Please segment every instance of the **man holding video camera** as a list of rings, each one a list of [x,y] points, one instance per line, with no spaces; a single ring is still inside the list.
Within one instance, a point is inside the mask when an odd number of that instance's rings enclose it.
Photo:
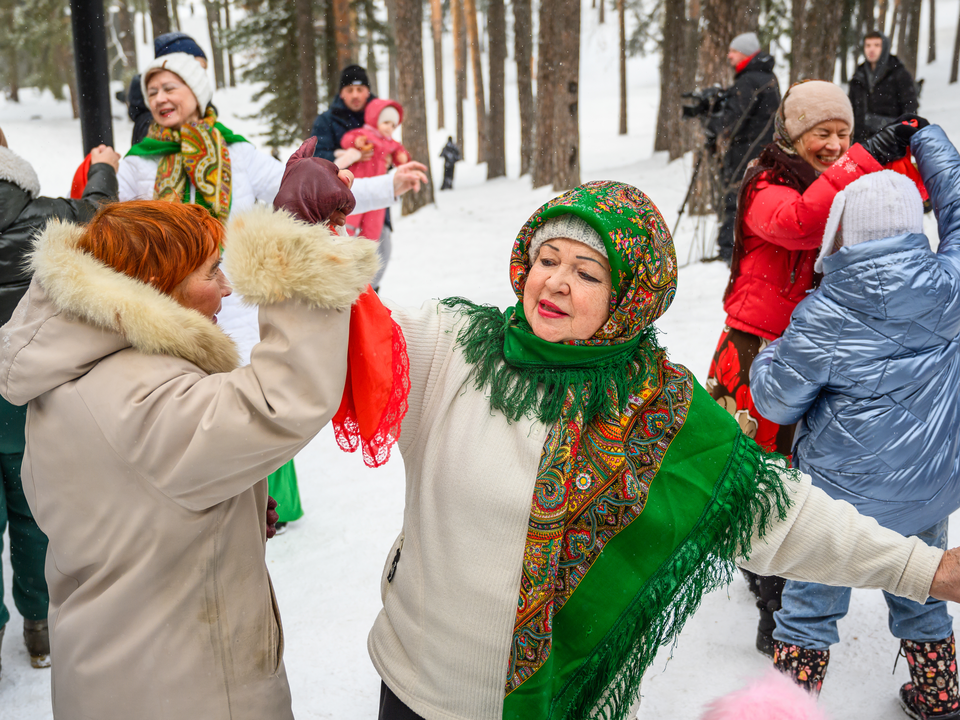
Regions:
[[[729,264],[732,259],[737,198],[741,181],[747,166],[773,138],[774,118],[780,102],[779,84],[773,72],[774,58],[762,50],[756,33],[749,32],[738,35],[731,41],[727,58],[736,73],[733,85],[725,90],[705,128],[707,152],[717,153],[718,140],[727,144],[720,171],[723,201],[723,214],[718,236],[719,258]]]

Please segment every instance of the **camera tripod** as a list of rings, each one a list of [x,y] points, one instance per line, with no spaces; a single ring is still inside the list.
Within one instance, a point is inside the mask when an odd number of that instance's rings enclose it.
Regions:
[[[682,203],[679,209],[678,217],[672,234],[675,236],[688,203],[696,188],[702,169],[706,174],[707,181],[705,202],[720,221],[723,208],[723,190],[721,186],[719,162],[716,156],[705,148],[701,147],[695,151],[695,158],[692,176]],[[710,257],[715,235],[714,226],[709,220],[710,215],[697,215],[693,240],[690,244],[686,261],[679,267],[684,267],[694,262],[694,253],[698,254],[697,262]]]

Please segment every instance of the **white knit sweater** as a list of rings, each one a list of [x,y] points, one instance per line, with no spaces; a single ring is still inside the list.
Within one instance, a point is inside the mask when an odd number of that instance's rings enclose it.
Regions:
[[[470,369],[455,341],[462,322],[457,315],[431,301],[418,310],[390,307],[404,333],[410,359],[412,387],[399,445],[405,463],[407,480],[403,531],[387,554],[381,584],[383,607],[370,633],[367,647],[379,675],[404,703],[427,720],[497,720],[501,717],[510,646],[520,588],[521,564],[538,464],[548,428],[537,421],[508,422],[468,380]],[[830,499],[804,476],[787,484],[793,503],[786,519],[769,528],[763,540],[752,538],[753,554],[742,565],[755,572],[841,585],[881,588],[923,602],[943,552],[879,527],[848,504]],[[391,582],[387,579],[400,546],[402,552]]]

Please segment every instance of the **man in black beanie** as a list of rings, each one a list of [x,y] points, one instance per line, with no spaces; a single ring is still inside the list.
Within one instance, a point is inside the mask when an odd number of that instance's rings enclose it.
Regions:
[[[342,70],[340,77],[339,93],[327,110],[317,117],[311,133],[317,137],[315,156],[336,162],[335,151],[340,150],[340,141],[347,131],[364,126],[364,111],[369,100],[375,97],[370,90],[368,77],[364,68],[358,65],[350,65]],[[372,155],[372,149],[363,153],[360,157],[352,160],[369,160]]]

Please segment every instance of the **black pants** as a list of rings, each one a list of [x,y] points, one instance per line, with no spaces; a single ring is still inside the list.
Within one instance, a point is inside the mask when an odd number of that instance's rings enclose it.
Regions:
[[[423,720],[423,718],[411,710],[383,683],[381,683],[381,690],[379,712],[378,720]]]

